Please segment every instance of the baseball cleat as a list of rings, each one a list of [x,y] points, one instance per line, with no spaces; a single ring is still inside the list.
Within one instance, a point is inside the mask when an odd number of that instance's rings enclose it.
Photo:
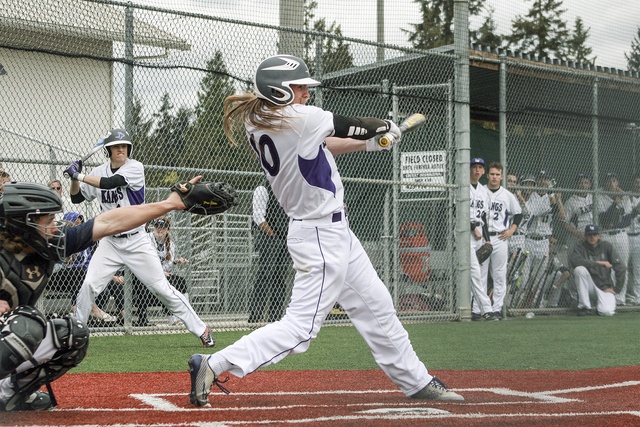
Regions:
[[[501,319],[493,312],[487,312],[489,313],[484,313],[482,316],[483,319],[487,321],[498,321]]]
[[[203,344],[204,348],[211,348],[215,346],[215,337],[213,336],[209,327],[206,327],[205,331],[204,332],[200,337],[201,340]]]
[[[435,377],[433,377],[431,381],[420,391],[410,396],[411,398],[416,399],[436,400],[443,401],[464,401],[463,396],[448,390],[446,386],[442,381]]]
[[[208,397],[211,387],[217,377],[209,365],[208,362],[210,355],[198,354],[194,354],[188,362],[191,382],[190,403],[200,407],[205,406],[209,406]]]

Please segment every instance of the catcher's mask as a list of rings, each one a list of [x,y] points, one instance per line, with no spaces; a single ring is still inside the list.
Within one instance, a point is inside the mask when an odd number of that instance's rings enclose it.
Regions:
[[[254,92],[257,97],[264,99],[276,105],[282,106],[290,104],[294,98],[294,93],[290,86],[293,85],[305,85],[308,87],[314,87],[321,84],[310,77],[309,69],[306,64],[302,59],[288,55],[276,55],[266,59],[259,65],[254,78]]]
[[[46,259],[54,261],[62,261],[65,257],[65,221],[54,221],[53,225],[40,225],[37,221],[41,215],[54,214],[62,212],[62,203],[60,197],[47,186],[42,184],[19,182],[13,182],[5,184],[2,200],[2,211],[0,215],[3,220],[5,230],[12,235],[19,237]]]
[[[127,156],[131,158],[133,146],[130,135],[125,130],[121,129],[112,129],[107,133],[103,139],[104,143],[103,148],[104,153],[107,158],[111,158],[111,151],[108,147],[115,145],[124,144],[128,144],[127,151]]]

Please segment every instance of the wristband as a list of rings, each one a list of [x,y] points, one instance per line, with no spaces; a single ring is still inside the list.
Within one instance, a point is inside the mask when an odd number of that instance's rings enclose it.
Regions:
[[[81,173],[78,173],[77,178],[78,181],[83,182],[84,182],[85,174]]]

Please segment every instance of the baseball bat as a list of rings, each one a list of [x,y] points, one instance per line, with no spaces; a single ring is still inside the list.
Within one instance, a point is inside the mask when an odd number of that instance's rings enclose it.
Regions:
[[[419,113],[414,113],[405,119],[399,126],[399,128],[402,133],[409,132],[415,130],[419,128],[426,123],[426,118],[423,114]],[[378,142],[379,145],[384,148],[388,147],[391,143],[394,137],[389,131],[382,136]]]
[[[102,149],[104,145],[104,140],[101,139],[85,154],[80,158],[81,162],[84,163],[91,157],[96,153]],[[68,174],[64,171],[64,176],[68,178]]]

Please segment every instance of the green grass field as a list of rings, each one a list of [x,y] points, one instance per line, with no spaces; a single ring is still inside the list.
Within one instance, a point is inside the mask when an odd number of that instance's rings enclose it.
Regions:
[[[501,370],[573,370],[635,365],[640,365],[640,312],[626,312],[610,317],[540,316],[530,319],[519,317],[500,322],[455,322],[406,325],[415,350],[430,370],[446,369],[461,370]],[[134,372],[183,371],[187,369],[187,361],[192,353],[214,351],[201,349],[199,340],[189,333],[165,335],[145,335],[91,338],[88,355],[80,366],[70,372]],[[289,357],[278,364],[264,369],[305,370],[375,369],[376,365],[365,343],[353,327],[325,326],[306,353]],[[230,345],[247,332],[217,332],[217,349]]]

